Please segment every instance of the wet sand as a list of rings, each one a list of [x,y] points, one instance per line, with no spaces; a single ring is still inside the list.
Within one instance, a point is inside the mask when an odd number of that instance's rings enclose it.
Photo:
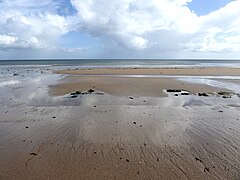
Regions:
[[[173,88],[186,89],[192,92],[215,92],[223,89],[181,82],[173,79],[147,79],[96,77],[70,77],[51,83],[46,83],[44,74],[39,74],[36,78],[25,83],[7,87],[0,90],[0,179],[90,179],[231,179],[235,180],[240,178],[240,105],[238,96],[231,94],[230,98],[225,98],[221,95],[213,94],[206,97],[200,97],[196,95],[180,96],[169,95],[168,97],[161,97],[162,89]],[[78,90],[85,91],[93,87],[96,92],[79,94],[76,98],[71,98],[70,94],[63,96],[66,92]],[[20,81],[26,77],[18,77]],[[119,87],[121,91],[114,93]],[[39,80],[43,76],[43,80]]]
[[[240,108],[226,106],[226,100],[218,97],[193,97],[189,98],[183,97],[149,98],[134,98],[134,99],[115,97],[107,94],[103,95],[91,94],[93,95],[82,95],[75,99],[70,99],[72,106],[65,106],[33,106],[1,107],[0,146],[0,175],[1,179],[239,179],[240,163],[239,122]],[[74,101],[79,101],[80,105],[76,106]],[[233,101],[229,99],[229,103]]]

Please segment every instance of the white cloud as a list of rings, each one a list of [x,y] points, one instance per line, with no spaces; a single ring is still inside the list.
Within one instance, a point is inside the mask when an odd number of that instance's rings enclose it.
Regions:
[[[186,6],[192,0],[114,0],[110,1],[104,0],[69,0],[77,12],[69,16],[65,16],[59,15],[59,10],[64,8],[64,0],[11,0],[2,0],[0,3],[0,48],[17,48],[54,49],[58,48],[64,52],[68,53],[75,52],[80,52],[84,47],[77,47],[71,48],[59,47],[58,40],[62,35],[72,31],[84,32],[94,37],[98,37],[99,43],[103,43],[102,53],[108,55],[110,51],[115,52],[111,56],[118,57],[118,53],[123,53],[125,57],[138,54],[145,55],[145,57],[152,57],[153,53],[156,57],[161,57],[164,53],[183,54],[189,52],[202,52],[200,53],[217,52],[220,54],[226,52],[240,52],[240,0],[233,1],[229,3],[224,7],[205,16],[198,16]]]
[[[6,42],[9,48],[45,48],[54,44],[57,39],[60,36],[70,31],[69,30],[71,21],[64,17],[57,14],[56,12],[58,7],[58,3],[55,2],[57,1],[41,0],[34,1],[30,0],[16,0],[10,1],[6,0],[0,3],[0,10],[1,8],[0,17],[0,35],[4,37],[8,37],[13,40]]]
[[[151,49],[164,53],[164,51],[195,51],[207,52],[216,51],[220,52],[231,51],[240,51],[239,46],[235,41],[229,40],[240,36],[240,2],[239,0],[231,2],[224,7],[206,16],[199,17],[186,6],[192,0],[151,0],[147,1],[139,0],[129,0],[119,1],[115,0],[111,1],[101,0],[84,0],[80,1],[76,0],[72,0],[72,3],[78,11],[78,14],[80,23],[79,30],[86,29],[94,36],[98,36],[112,39],[121,46],[124,46],[128,49]],[[220,37],[224,35],[224,39]]]
[[[0,45],[3,46],[7,46],[12,44],[16,42],[17,40],[17,38],[12,36],[4,35],[0,35]]]

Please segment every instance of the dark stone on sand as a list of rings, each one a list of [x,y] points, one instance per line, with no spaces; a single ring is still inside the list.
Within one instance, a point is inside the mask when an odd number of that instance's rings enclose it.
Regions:
[[[78,95],[82,93],[80,91],[76,91],[76,92],[74,93]]]
[[[96,108],[96,106],[93,107]]]
[[[55,119],[57,117],[53,116],[55,117],[51,117]]]
[[[18,74],[17,73],[13,73],[13,76],[18,76]]]
[[[93,89],[89,89],[88,91],[89,93],[93,93],[95,91]]]
[[[136,122],[133,122],[133,124],[136,124]]]
[[[231,93],[227,92],[222,91],[218,92],[218,95],[229,95]]]
[[[181,90],[168,89],[167,92],[181,92]]]
[[[189,95],[189,93],[181,93],[181,95]]]
[[[209,168],[205,167],[204,170],[204,172],[209,172]]]
[[[129,159],[126,159],[126,162],[129,162]]]
[[[202,164],[202,160],[198,158],[195,158],[195,160],[201,162]]]
[[[178,94],[174,94],[174,96],[178,96]]]
[[[71,95],[71,98],[77,98],[79,96],[75,95]]]
[[[30,153],[30,155],[37,156],[37,153]]]
[[[229,92],[220,91],[219,93],[218,91],[218,95],[222,96],[222,98],[231,98],[231,97],[233,94]]]
[[[29,128],[27,125],[25,128]]]
[[[205,93],[198,93],[198,96],[202,96],[207,97],[209,96]]]
[[[131,99],[133,99],[133,97],[128,97]]]
[[[224,111],[220,110],[221,111],[217,111],[221,113]]]
[[[159,158],[157,158],[157,161],[159,161]]]
[[[222,98],[231,98],[231,96],[222,96]]]

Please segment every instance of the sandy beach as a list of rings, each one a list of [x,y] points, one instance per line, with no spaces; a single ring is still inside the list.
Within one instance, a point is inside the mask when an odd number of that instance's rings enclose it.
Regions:
[[[211,76],[216,77],[220,75],[222,76],[226,75],[231,76],[235,76],[240,75],[240,69],[236,68],[160,68],[156,69],[150,68],[94,68],[90,69],[81,69],[59,70],[54,73],[61,74],[65,74],[70,75],[60,81],[57,85],[53,86],[50,93],[53,95],[62,95],[79,90],[82,91],[93,88],[115,95],[126,96],[133,96],[162,97],[168,95],[162,90],[167,89],[175,89],[186,90],[190,92],[191,94],[195,94],[199,92],[212,93],[222,90],[231,92],[231,90],[227,90],[227,88],[220,88],[214,87],[204,84],[199,84],[186,82],[179,80],[176,78],[168,78],[164,77],[165,76]],[[151,77],[151,75],[162,75],[163,77],[157,78],[155,77]],[[122,77],[120,76],[130,75],[130,77]],[[235,81],[239,84],[240,80]],[[140,77],[145,74],[146,77]],[[134,77],[134,75],[139,76],[139,77]]]
[[[163,91],[166,89],[175,89],[186,90],[192,94],[195,94],[199,92],[212,93],[222,90],[226,91],[230,91],[225,88],[221,88],[213,87],[206,85],[202,85],[185,82],[174,79],[156,78],[129,78],[107,77],[100,77],[96,76],[92,77],[86,76],[82,77],[74,76],[68,76],[60,81],[57,85],[51,86],[50,93],[55,96],[64,95],[72,92],[79,91],[84,91],[93,88],[110,94],[119,96],[152,97],[165,97],[168,95]]]
[[[200,75],[211,76],[239,76],[240,74],[240,68],[229,68],[225,67],[221,68],[216,68],[209,67],[205,68],[100,68],[74,69],[68,69],[55,71],[55,73],[63,74],[82,75],[137,75],[185,75],[196,76]]]
[[[114,74],[120,74],[119,70],[92,70],[66,70],[56,72],[70,75],[60,76],[42,70],[35,76],[29,75],[17,76],[15,80],[23,83],[12,86],[5,86],[0,93],[0,125],[0,179],[232,179],[240,179],[240,131],[240,113],[239,94],[228,89],[201,84],[190,83],[175,79],[155,78],[133,78],[94,76],[77,76],[83,74]],[[146,73],[150,74],[149,70],[141,69],[136,71],[128,69],[128,74],[141,74]],[[179,92],[167,92],[163,90],[186,90],[190,95],[183,95]],[[187,74],[185,70],[172,69],[171,73]],[[212,75],[220,75],[218,70],[210,71]],[[239,71],[233,68],[232,75],[238,75]],[[230,80],[231,83],[239,84],[239,80]],[[206,93],[206,96],[199,96],[199,92]],[[220,72],[228,72],[228,69],[221,69]],[[153,70],[152,75],[159,70]],[[193,76],[199,73],[195,70]]]

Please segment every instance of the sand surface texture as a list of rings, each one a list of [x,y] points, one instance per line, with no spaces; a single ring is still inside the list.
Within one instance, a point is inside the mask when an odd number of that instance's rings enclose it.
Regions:
[[[173,80],[169,84],[163,80],[157,81],[150,79],[151,82],[144,81],[144,87],[148,85],[157,89],[151,92],[147,90],[146,96],[136,93],[134,88],[140,82],[140,78],[135,85],[132,79],[126,80],[134,90],[130,92],[131,96],[118,96],[101,91],[106,89],[98,88],[103,83],[96,84],[97,88],[91,93],[86,91],[92,86],[86,85],[76,97],[72,98],[71,94],[52,96],[48,93],[57,92],[55,88],[64,81],[64,83],[74,83],[70,80],[61,80],[57,78],[50,81],[49,78],[56,75],[45,73],[33,77],[29,75],[15,77],[20,83],[13,86],[7,86],[1,89],[0,96],[0,179],[22,179],[26,180],[31,179],[218,179],[240,179],[240,110],[239,95],[230,93],[225,99],[222,95],[214,94],[204,97],[196,95],[182,95],[176,96],[171,93],[165,94],[169,97],[156,97],[164,87],[178,82]],[[107,79],[103,81],[94,79],[93,83],[102,82],[114,84],[113,80]],[[194,90],[202,92],[201,86],[194,86]],[[206,86],[204,90],[214,91],[213,87]],[[125,83],[123,79],[116,79],[116,83]],[[92,82],[91,77],[85,77],[87,81]],[[76,77],[80,84],[83,81]],[[190,88],[190,84],[182,88]]]
[[[239,76],[240,74],[240,69],[238,68],[90,68],[86,69],[79,69],[59,70],[54,72],[61,74],[65,74],[92,75],[121,75],[132,75],[136,74],[141,75],[188,75],[193,76],[202,75],[223,76],[225,75],[230,76]]]

